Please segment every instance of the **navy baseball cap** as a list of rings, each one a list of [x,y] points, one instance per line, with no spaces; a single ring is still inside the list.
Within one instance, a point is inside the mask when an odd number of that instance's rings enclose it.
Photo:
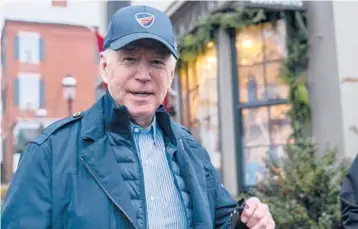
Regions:
[[[143,5],[132,5],[134,6],[125,7],[118,10],[113,16],[109,25],[107,33],[104,42],[104,50],[110,48],[113,50],[118,50],[130,43],[142,39],[153,39],[162,43],[167,47],[176,59],[180,58],[177,51],[177,46],[173,29],[172,24],[168,16],[163,12],[157,9]]]

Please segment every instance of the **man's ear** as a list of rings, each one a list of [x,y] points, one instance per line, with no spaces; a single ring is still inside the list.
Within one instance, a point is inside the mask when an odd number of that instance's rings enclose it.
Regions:
[[[101,51],[100,56],[100,72],[102,79],[104,83],[108,83],[108,72],[107,67],[108,69],[108,62],[107,64],[108,57],[105,56],[103,51],[102,53]]]
[[[173,82],[174,76],[174,70],[170,72],[168,78],[168,82],[167,89],[168,91],[171,87]]]

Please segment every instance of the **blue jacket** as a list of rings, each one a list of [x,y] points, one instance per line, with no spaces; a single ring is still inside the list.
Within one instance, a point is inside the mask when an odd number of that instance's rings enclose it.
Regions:
[[[342,228],[347,229],[358,229],[358,153],[347,173],[342,184],[340,192],[341,212],[341,216]]]
[[[72,116],[61,120],[49,126],[39,137],[29,144],[26,150],[22,154],[17,171],[8,190],[3,206],[2,219],[2,229],[19,229],[23,228],[36,229],[48,228],[57,229],[61,228],[70,229],[97,229],[132,228],[145,229],[147,224],[142,174],[137,170],[138,161],[132,161],[132,157],[135,153],[133,140],[129,127],[129,117],[125,107],[116,107],[108,101],[107,94],[88,110],[82,113],[77,113]],[[230,228],[230,215],[236,206],[236,202],[221,184],[207,152],[191,135],[186,129],[174,123],[161,106],[156,113],[156,119],[164,134],[165,138],[176,146],[175,158],[181,175],[185,181],[185,189],[189,194],[191,201],[192,212],[190,221],[195,229],[222,228]],[[131,174],[139,178],[138,182],[134,182],[128,186],[128,179],[122,174]],[[133,203],[133,191],[139,193],[138,205]],[[120,156],[113,152],[113,143],[119,148]]]

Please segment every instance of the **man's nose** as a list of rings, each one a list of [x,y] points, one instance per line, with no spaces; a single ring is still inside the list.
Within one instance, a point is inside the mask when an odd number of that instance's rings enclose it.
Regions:
[[[150,66],[148,66],[148,65],[145,61],[141,61],[139,65],[138,64],[137,74],[135,76],[136,79],[142,81],[149,81],[151,79],[150,70]]]

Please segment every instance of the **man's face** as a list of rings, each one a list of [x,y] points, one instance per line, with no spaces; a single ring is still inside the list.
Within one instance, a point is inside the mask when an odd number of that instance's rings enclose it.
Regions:
[[[170,88],[173,78],[175,66],[175,62],[166,48],[158,42],[147,39],[135,42],[128,45],[117,51],[110,51],[104,55],[101,55],[101,61],[100,65],[103,81],[107,83],[109,92],[117,104],[126,106],[131,116],[135,121],[142,120],[151,120],[156,110],[163,101],[169,88]]]

